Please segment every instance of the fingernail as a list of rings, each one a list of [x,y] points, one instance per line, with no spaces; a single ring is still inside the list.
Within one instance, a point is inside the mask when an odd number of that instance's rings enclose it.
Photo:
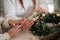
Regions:
[[[15,26],[15,24],[12,25]]]

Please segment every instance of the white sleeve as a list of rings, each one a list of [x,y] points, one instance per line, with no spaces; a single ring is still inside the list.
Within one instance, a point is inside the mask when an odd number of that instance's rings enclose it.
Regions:
[[[8,18],[14,19],[18,19],[18,17],[16,15],[16,7],[15,9],[16,5],[16,4],[15,0],[4,0],[4,7],[5,17]]]
[[[0,40],[10,40],[10,37],[8,33],[3,33],[5,34],[0,34]]]
[[[49,4],[48,0],[38,0],[38,4],[40,8],[41,7],[45,9],[47,12],[48,10],[48,2]]]

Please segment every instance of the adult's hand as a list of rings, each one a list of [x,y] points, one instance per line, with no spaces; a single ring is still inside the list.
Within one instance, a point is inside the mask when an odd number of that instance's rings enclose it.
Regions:
[[[17,19],[19,20],[10,19],[8,22],[10,25],[14,27],[15,26],[18,24],[21,24],[22,21],[24,21],[24,19]]]
[[[24,19],[24,21],[22,23],[23,26],[21,28],[26,30],[27,29],[31,28],[31,27],[33,24],[33,22],[27,18],[28,19]]]
[[[22,25],[22,27],[20,28],[25,29],[29,29],[33,24],[34,23],[27,18],[23,18],[25,19],[15,20],[9,20],[9,24],[15,27],[17,24],[20,25]]]

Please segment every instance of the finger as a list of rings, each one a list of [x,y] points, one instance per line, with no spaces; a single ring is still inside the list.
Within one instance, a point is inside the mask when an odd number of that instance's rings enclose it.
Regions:
[[[25,19],[20,26],[23,28],[25,25],[29,23],[28,19]]]
[[[19,30],[18,28],[17,33],[22,30],[20,28]]]
[[[30,22],[29,24],[24,27],[24,29],[29,29],[31,26]]]
[[[15,25],[15,29],[16,28],[20,25],[16,24],[18,25]]]
[[[16,24],[15,26],[17,29],[25,25],[27,21],[27,19],[26,19],[21,23],[23,24],[18,25],[20,24]]]
[[[21,25],[25,26],[28,21],[26,18],[22,23]]]
[[[28,26],[32,26],[33,24],[34,23],[29,23]]]
[[[23,29],[25,26],[26,25],[30,22],[28,20],[21,24]]]
[[[19,29],[27,24],[24,22],[27,22],[27,20],[26,20],[20,25],[16,25],[16,28]]]
[[[21,29],[21,25],[17,26],[15,28],[17,29]]]
[[[28,29],[34,24],[30,22],[31,23],[27,23],[24,27],[24,29]]]
[[[23,20],[24,19],[18,19],[20,20],[16,20],[16,21],[13,25],[12,23],[13,26],[20,25],[21,25],[21,24]]]
[[[23,20],[24,19],[20,19],[18,20],[12,20],[11,22],[13,26],[17,26],[16,25],[21,23]]]
[[[15,31],[15,35],[20,31],[22,30],[20,29]]]
[[[17,25],[13,24],[11,25],[15,26]]]

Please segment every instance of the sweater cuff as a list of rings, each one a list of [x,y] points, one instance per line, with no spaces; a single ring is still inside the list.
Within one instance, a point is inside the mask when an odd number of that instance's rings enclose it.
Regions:
[[[9,40],[10,39],[10,35],[8,33],[4,33],[4,35],[5,39]]]

